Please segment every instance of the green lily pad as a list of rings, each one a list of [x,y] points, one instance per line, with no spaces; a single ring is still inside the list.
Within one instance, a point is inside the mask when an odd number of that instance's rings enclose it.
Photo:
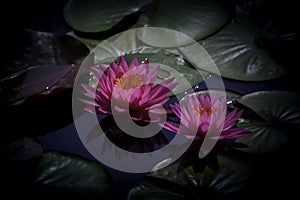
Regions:
[[[247,121],[242,121],[238,123],[238,127],[243,128],[252,132],[254,132],[253,133],[238,139],[237,138],[237,142],[241,142],[249,146],[248,148],[239,149],[242,151],[258,154],[265,154],[280,151],[286,150],[288,147],[288,139],[286,133],[286,131],[274,128],[267,127],[266,128],[264,124],[261,125],[256,123],[256,122],[249,120],[251,121],[245,120]]]
[[[78,156],[60,152],[50,151],[43,154],[39,164],[35,173],[34,182],[35,186],[46,194],[52,196],[69,195],[90,199],[109,197],[112,191],[112,179],[110,175],[103,167],[96,163],[82,158]]]
[[[154,29],[139,30],[139,39],[152,46],[161,47],[175,47],[189,44],[195,40],[202,39],[214,33],[227,23],[229,19],[228,11],[220,4],[216,1],[207,0],[197,1],[188,1],[183,4],[179,1],[153,1],[149,0],[124,2],[116,1],[110,1],[104,2],[92,0],[85,1],[71,0],[65,5],[64,16],[68,24],[75,30],[87,33],[99,33],[98,35],[86,34],[86,37],[90,37],[97,40],[103,39],[103,35],[99,34],[113,29],[120,28],[117,26],[126,26],[124,19],[132,15],[130,23],[138,22],[130,28],[146,27],[168,28],[169,30],[162,29],[158,32]],[[170,30],[179,31],[178,34],[169,35]],[[184,37],[178,37],[179,34],[184,34],[192,38]],[[87,43],[92,43],[88,38]]]
[[[94,62],[97,63],[101,63],[110,62],[118,57],[122,55],[127,54],[139,48],[137,43],[136,36],[136,30],[130,30],[123,32],[114,36],[109,38],[109,39],[103,41],[98,45],[91,51],[94,55]]]
[[[145,177],[145,181],[131,190],[128,197],[129,200],[138,199],[197,199],[201,198],[206,199],[206,198],[213,199],[229,199],[234,197],[238,199],[246,196],[247,194],[242,192],[245,188],[250,185],[250,181],[254,173],[250,166],[246,163],[228,156],[221,155],[217,156],[220,164],[220,169],[216,172],[206,168],[203,173],[195,174],[192,168],[188,168],[178,173],[176,165],[172,165],[150,173],[150,174]],[[165,166],[165,163],[161,164]]]
[[[143,42],[149,45],[157,47],[174,47],[186,45],[204,38],[214,33],[227,23],[229,19],[228,11],[216,1],[207,0],[197,1],[188,1],[184,2],[177,0],[167,0],[163,1],[154,1],[155,12],[145,20],[145,16],[140,22],[140,24],[145,24],[149,27],[158,27],[154,29],[148,28],[140,30],[138,36]]]
[[[77,34],[73,32],[75,31],[71,31],[66,34],[70,36],[71,36],[78,40],[84,44],[90,49],[88,50],[92,50],[93,49],[103,41],[102,39],[99,40],[87,38],[81,36],[75,35]]]
[[[299,130],[300,118],[300,95],[284,91],[260,91],[245,95],[237,99],[237,102],[248,108],[260,116],[260,119],[244,119],[239,122],[238,126],[250,130],[254,133],[238,139],[237,141],[247,144],[250,148],[240,149],[243,151],[262,154],[280,151],[287,150],[290,136],[295,133],[295,131]]]
[[[200,42],[200,43],[210,56],[216,65],[222,77],[238,80],[247,81],[260,81],[273,79],[279,77],[284,74],[285,70],[272,60],[267,53],[257,47],[254,43],[255,34],[250,32],[239,24],[232,22],[223,29],[214,35]],[[193,43],[193,45],[182,48],[181,50],[188,60],[195,60],[194,55],[197,53]],[[214,69],[211,69],[209,64],[204,58],[202,64],[203,65],[196,65],[203,69],[215,73]]]
[[[126,16],[138,12],[140,8],[147,4],[152,2],[149,0],[142,0],[120,1],[116,0],[108,1],[86,0],[86,1],[75,0],[71,0],[65,5],[64,12],[64,16],[68,24],[74,29],[83,32],[98,32],[105,31],[110,29],[116,25]]]

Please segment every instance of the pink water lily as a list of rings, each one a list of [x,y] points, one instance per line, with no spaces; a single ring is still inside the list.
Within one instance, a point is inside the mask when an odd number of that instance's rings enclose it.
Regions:
[[[215,137],[215,136],[211,138],[220,140],[225,139],[239,138],[250,133],[250,132],[242,128],[238,128],[234,127],[237,121],[241,117],[242,111],[233,110],[232,112],[226,115],[226,104],[225,99],[220,98],[216,95],[211,95],[208,93],[205,95],[200,93],[196,96],[194,95],[186,97],[186,103],[181,106],[179,104],[171,105],[171,108],[174,113],[180,120],[181,126],[177,123],[169,121],[162,125],[164,128],[173,132],[182,134],[188,138],[194,139],[203,140],[207,133],[210,127],[221,132],[219,136]]]
[[[159,120],[159,115],[166,111],[161,107],[169,100],[168,96],[177,85],[174,81],[174,78],[170,78],[163,81],[158,84],[155,83],[160,66],[158,65],[150,70],[149,63],[147,59],[140,64],[139,64],[137,58],[133,59],[129,66],[127,64],[123,56],[120,56],[118,62],[112,62],[108,67],[102,64],[97,67],[92,67],[92,71],[97,81],[98,85],[96,89],[84,84],[82,86],[90,96],[94,99],[93,101],[87,100],[80,100],[88,105],[85,110],[92,113],[112,114],[113,110],[119,113],[129,112],[132,119],[136,121],[142,120],[147,122]]]

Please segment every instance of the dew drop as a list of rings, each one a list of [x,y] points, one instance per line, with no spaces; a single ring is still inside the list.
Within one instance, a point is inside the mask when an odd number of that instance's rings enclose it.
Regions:
[[[210,79],[212,76],[210,73],[206,78],[206,79]]]
[[[232,100],[228,101],[227,100],[227,105],[231,105],[232,104]]]
[[[177,57],[177,64],[180,65],[184,65],[185,63],[184,59],[182,55],[181,55]]]

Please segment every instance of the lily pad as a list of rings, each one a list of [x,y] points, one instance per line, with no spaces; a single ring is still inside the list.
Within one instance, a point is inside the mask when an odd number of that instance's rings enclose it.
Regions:
[[[78,68],[72,65],[66,65],[62,66],[56,65],[58,66],[36,66],[31,68],[20,74],[12,75],[16,77],[0,82],[0,87],[1,89],[0,94],[2,94],[0,100],[8,104],[15,104],[13,105],[21,104],[25,99],[34,95],[46,95],[52,93],[55,89],[59,88],[61,89],[72,88],[76,75]]]
[[[148,20],[143,19],[141,23],[146,23],[147,27],[156,27],[162,29],[152,29],[146,28],[139,31],[138,37],[146,44],[157,47],[174,47],[186,45],[204,38],[214,33],[223,27],[229,21],[229,13],[223,6],[216,1],[207,0],[195,1],[188,1],[184,2],[177,0],[167,0],[163,1],[154,1],[153,6],[155,7],[155,11],[152,15],[148,16]]]
[[[258,48],[254,43],[255,34],[250,32],[238,23],[232,22],[223,29],[214,35],[206,39],[199,42],[208,53],[216,65],[222,77],[238,80],[247,81],[260,81],[273,79],[281,76],[284,74],[285,70],[279,66],[276,62],[272,60],[266,52]],[[194,60],[195,49],[192,45],[182,48],[181,50],[188,60]],[[203,64],[199,65],[201,68],[214,73],[208,64],[206,60],[203,60]]]
[[[18,47],[18,52],[11,56],[10,54],[11,60],[7,62],[4,66],[0,68],[0,80],[2,81],[10,79],[36,66],[63,65],[80,65],[85,56],[89,53],[88,49],[84,44],[79,41],[68,35],[56,35],[51,33],[41,32],[29,30],[24,30],[21,36],[20,47]]]
[[[83,37],[76,35],[77,34],[73,32],[75,31],[71,31],[66,34],[69,35],[73,37],[86,45],[89,49],[90,50],[91,50],[101,43],[104,40],[99,39],[101,40],[92,39]]]
[[[0,105],[3,122],[2,128],[5,130],[10,130],[10,134],[3,134],[3,137],[8,138],[18,136],[30,136],[44,134],[57,130],[73,122],[72,109],[70,102],[72,98],[72,92],[73,86],[78,69],[78,66],[67,65],[61,66],[53,66],[35,66],[20,74],[16,74],[16,77],[4,81],[0,81]],[[18,126],[14,126],[17,121]]]
[[[88,48],[82,43],[68,35],[57,35],[49,33],[26,30],[24,30],[19,55],[12,55],[11,61],[0,69],[1,78],[0,83],[0,104],[4,130],[10,130],[10,134],[2,134],[6,137],[25,136],[43,134],[56,130],[65,126],[73,121],[71,99],[73,86],[78,69],[83,59],[89,52]]]
[[[94,54],[95,60],[94,58],[95,63],[99,63],[108,62],[113,60],[122,55],[127,54],[139,48],[138,47],[138,46],[136,38],[136,30],[129,30],[124,32],[123,32],[112,37],[99,43],[91,52]]]
[[[151,0],[142,0],[120,1],[116,0],[108,1],[86,0],[86,1],[75,0],[71,0],[65,5],[64,12],[64,16],[68,24],[74,29],[83,32],[98,32],[105,31],[110,29],[116,25],[126,16],[138,12],[141,7],[152,2]]]
[[[103,198],[107,198],[112,192],[113,187],[112,183],[112,179],[109,173],[101,166],[97,163],[85,159],[78,156],[62,152],[48,151],[43,154],[39,164],[36,170],[35,175],[33,180],[35,186],[45,194],[55,197],[58,197],[62,195],[66,195],[71,196],[90,199]]]
[[[197,199],[201,198],[206,199],[206,198],[213,199],[241,199],[249,194],[241,192],[248,186],[250,186],[250,182],[254,173],[250,165],[234,158],[222,155],[218,155],[218,159],[220,164],[220,169],[216,172],[206,168],[203,173],[195,174],[192,168],[188,168],[178,173],[176,165],[172,165],[150,173],[150,174],[145,177],[145,181],[131,190],[128,197],[129,200],[138,199]]]
[[[0,159],[4,164],[5,162],[4,166],[13,164],[16,165],[25,165],[29,163],[31,163],[39,159],[39,158],[42,154],[43,150],[42,145],[37,141],[29,137],[25,137],[20,139],[19,139],[9,144],[4,145],[2,142],[4,141],[2,140],[1,139],[1,144],[0,153],[1,151]]]
[[[248,108],[259,116],[259,119],[244,119],[239,122],[238,126],[249,130],[255,132],[237,140],[250,146],[249,147],[241,150],[247,152],[263,154],[287,150],[289,146],[289,138],[292,137],[295,131],[299,130],[300,118],[300,96],[294,93],[283,91],[260,91],[245,95],[237,99],[238,103]]]

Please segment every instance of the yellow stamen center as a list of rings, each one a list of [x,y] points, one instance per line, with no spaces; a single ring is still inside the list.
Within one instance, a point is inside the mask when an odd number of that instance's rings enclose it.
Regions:
[[[202,108],[198,108],[196,111],[198,117],[200,118],[203,114],[204,113],[206,112],[209,116],[210,115],[216,110],[214,108],[210,108],[200,107]]]
[[[141,76],[137,75],[126,75],[126,74],[121,77],[122,78],[117,78],[114,83],[115,87],[118,87],[127,90],[131,89],[135,89],[143,85],[144,84],[144,80]]]

